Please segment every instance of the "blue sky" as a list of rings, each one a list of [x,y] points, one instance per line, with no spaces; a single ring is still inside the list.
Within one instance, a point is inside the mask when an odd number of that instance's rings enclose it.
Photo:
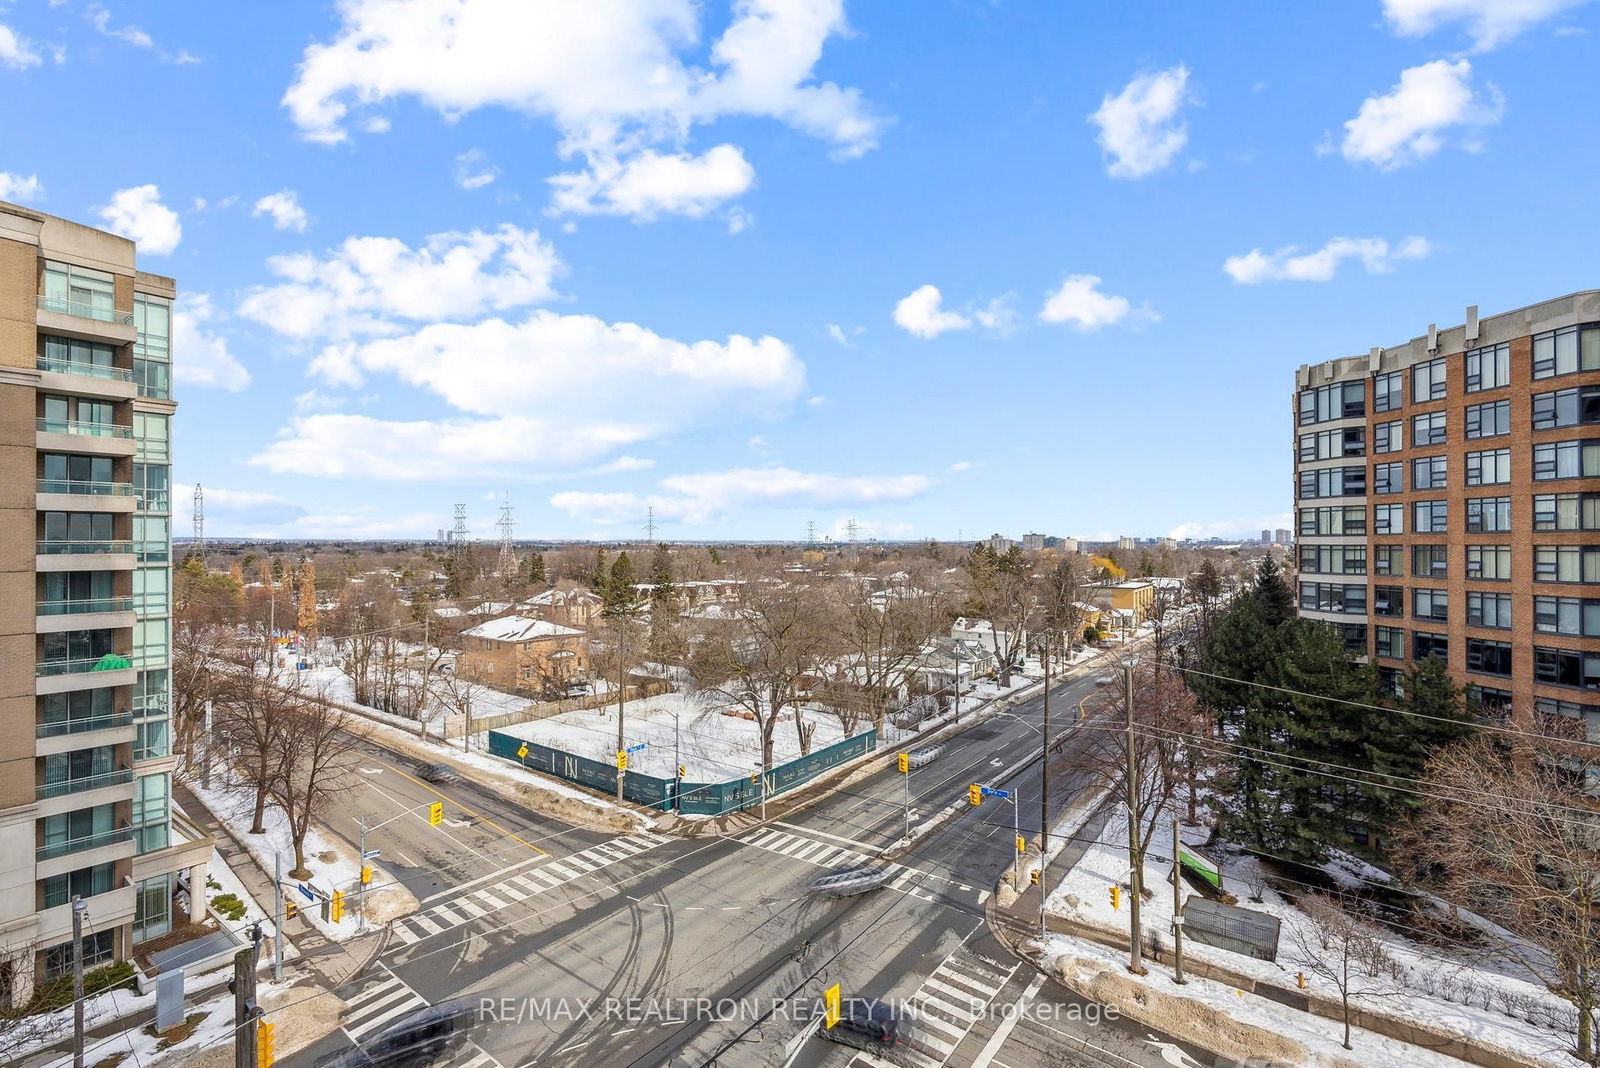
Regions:
[[[1600,5],[1574,0],[1375,0],[1327,5],[788,0],[390,0],[257,4],[0,1],[0,196],[139,238],[142,268],[179,278],[177,482],[205,485],[210,535],[416,537],[448,526],[455,501],[485,538],[508,491],[521,537],[639,538],[649,506],[663,538],[781,538],[841,532],[852,517],[866,536],[1247,534],[1288,523],[1293,369],[1460,322],[1467,303],[1490,314],[1596,284]]]

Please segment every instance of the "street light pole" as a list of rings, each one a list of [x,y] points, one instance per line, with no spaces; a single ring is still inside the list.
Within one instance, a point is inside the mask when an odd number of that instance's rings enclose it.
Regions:
[[[1183,973],[1183,957],[1182,942],[1184,921],[1182,903],[1180,854],[1181,844],[1178,820],[1174,819],[1172,824],[1173,846],[1173,863],[1172,874],[1174,901],[1173,935],[1174,939],[1174,980],[1178,985],[1187,983]]]
[[[84,1045],[85,1027],[84,1004],[84,982],[82,932],[83,916],[86,906],[81,897],[75,894],[71,901],[71,912],[73,936],[72,950],[73,1000],[73,1068],[84,1068]]]
[[[273,978],[274,982],[282,982],[283,948],[284,937],[283,932],[283,887],[282,858],[281,853],[274,851],[275,876],[274,881],[274,953]]]
[[[358,885],[357,894],[358,930],[363,929],[365,924],[364,899],[366,883],[364,876],[367,861],[365,845],[366,831],[365,816],[363,812],[359,817],[360,832],[359,836]]]
[[[1134,727],[1134,667],[1131,658],[1124,661],[1125,743],[1126,747],[1125,796],[1128,813],[1128,845],[1130,864],[1130,972],[1143,975],[1145,971],[1142,962],[1142,934],[1140,926],[1140,909],[1142,898],[1142,851],[1138,846],[1138,825],[1137,802],[1139,772]]]

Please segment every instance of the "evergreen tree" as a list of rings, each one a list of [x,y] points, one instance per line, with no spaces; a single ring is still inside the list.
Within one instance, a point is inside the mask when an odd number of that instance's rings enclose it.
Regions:
[[[455,553],[444,556],[443,569],[445,576],[445,583],[444,592],[446,597],[452,600],[457,600],[464,596],[466,591],[466,580],[463,569],[460,565],[460,559]]]
[[[590,574],[589,584],[592,591],[603,598],[609,582],[610,574],[608,567],[604,547],[596,547],[596,559]]]
[[[665,544],[661,543],[656,546],[652,556],[649,580],[652,586],[652,602],[658,605],[669,603],[673,595],[673,577],[670,552]]]
[[[1269,555],[1262,560],[1257,570],[1256,579],[1251,595],[1260,606],[1267,624],[1274,628],[1295,617],[1295,597],[1273,557]]]
[[[1154,576],[1156,572],[1154,556],[1147,550],[1141,550],[1139,560],[1139,575],[1143,578],[1149,578]]]
[[[1424,800],[1411,791],[1405,780],[1423,778],[1428,761],[1446,747],[1465,739],[1474,729],[1462,692],[1449,677],[1444,658],[1429,656],[1410,664],[1405,673],[1402,697],[1387,699],[1396,710],[1381,708],[1364,709],[1360,759],[1352,765],[1369,772],[1375,782],[1361,791],[1359,822],[1371,828],[1379,842],[1378,851],[1390,832],[1421,809]]]
[[[528,586],[541,586],[547,582],[547,572],[546,563],[542,553],[535,551],[528,558],[526,570],[526,578]]]
[[[713,546],[708,548],[708,552],[710,560],[714,565],[721,566],[725,563],[716,548]]]
[[[635,588],[636,578],[628,553],[623,550],[611,565],[606,584],[601,594],[604,614],[610,617],[629,615],[633,613],[637,600]]]
[[[427,622],[435,605],[433,594],[427,586],[420,585],[412,589],[410,601],[410,621],[419,626]]]

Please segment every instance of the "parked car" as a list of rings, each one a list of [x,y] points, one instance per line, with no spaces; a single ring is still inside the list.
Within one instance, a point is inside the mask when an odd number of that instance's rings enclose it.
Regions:
[[[813,880],[808,886],[811,892],[837,897],[850,896],[880,888],[889,880],[890,874],[888,868],[869,865],[835,870]]]
[[[909,1048],[915,1037],[914,1030],[908,1017],[896,1011],[891,1005],[878,1001],[851,998],[841,1005],[841,1019],[831,1028],[819,1026],[819,1034],[828,1040],[882,1056],[891,1061],[898,1060],[896,1054],[910,1052]]]
[[[934,745],[920,747],[909,754],[909,763],[912,768],[919,768],[927,765],[937,758],[942,751],[942,747]]]
[[[478,999],[462,998],[427,1007],[409,1015],[358,1046],[319,1060],[316,1068],[421,1068],[441,1062],[461,1049],[467,1043],[478,1020]]]
[[[425,763],[417,766],[416,776],[425,782],[439,784],[455,783],[460,781],[460,776],[454,769],[447,765],[440,763]]]

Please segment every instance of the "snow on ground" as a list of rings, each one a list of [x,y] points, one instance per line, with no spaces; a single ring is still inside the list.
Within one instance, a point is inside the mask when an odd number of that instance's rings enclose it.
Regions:
[[[211,788],[194,782],[188,784],[193,793],[222,822],[227,824],[270,880],[274,872],[274,853],[282,854],[286,882],[294,864],[292,843],[286,814],[269,800],[263,818],[264,834],[249,834],[253,812],[253,791],[243,787],[231,787],[214,778]],[[308,832],[304,845],[306,865],[312,874],[306,882],[325,895],[335,889],[346,892],[346,913],[338,924],[322,920],[319,905],[302,899],[300,915],[331,940],[343,941],[361,934],[355,913],[355,896],[353,891],[359,880],[360,864],[354,849],[314,825]],[[380,923],[415,910],[416,898],[377,867],[366,895],[368,924]]]
[[[674,778],[679,763],[687,767],[687,779],[696,782],[722,781],[750,774],[761,763],[760,725],[738,714],[740,707],[676,692],[627,702],[623,713],[626,745],[644,744],[646,748],[629,756],[629,770],[663,778]],[[617,709],[612,707],[570,712],[550,718],[501,728],[502,733],[612,764],[617,749]],[[803,711],[805,723],[814,727],[811,743],[812,752],[845,739],[838,717],[808,704]],[[802,755],[792,710],[784,712],[774,730],[773,764],[780,764]]]
[[[215,881],[221,889],[205,888],[208,904],[216,897],[233,893],[246,907],[246,914],[236,922],[220,916],[219,921],[232,931],[243,932],[254,922],[260,922],[264,937],[272,938],[276,931],[271,910],[274,906],[273,902],[257,902],[218,851],[213,849],[207,869],[209,879]]]
[[[1440,956],[1385,927],[1386,951],[1405,971],[1406,979],[1391,981],[1396,993],[1355,999],[1367,1010],[1425,1023],[1474,1040],[1537,1058],[1544,1064],[1565,1066],[1579,1063],[1563,1051],[1572,1036],[1541,1023],[1531,1023],[1500,1009],[1510,1005],[1543,1021],[1565,1019],[1571,1008],[1531,983]],[[1294,929],[1311,930],[1303,911],[1266,885],[1255,858],[1240,857],[1223,864],[1224,890],[1238,897],[1240,906],[1274,915],[1282,922],[1277,962],[1266,962],[1185,939],[1185,958],[1201,959],[1292,989],[1298,972],[1305,971],[1312,991],[1337,1000],[1338,990],[1313,974],[1294,937]],[[1098,837],[1048,898],[1049,912],[1125,933],[1128,927],[1126,809],[1118,804]],[[1141,923],[1147,932],[1157,932],[1161,945],[1169,948],[1173,898],[1169,874],[1170,834],[1159,833],[1151,851],[1165,859],[1144,864],[1144,886],[1155,895],[1142,906]],[[1319,1019],[1267,1001],[1273,1016],[1282,1015],[1284,1026],[1311,1027],[1338,1036],[1339,1022]],[[1354,858],[1340,856],[1329,865],[1349,880],[1387,881],[1386,875]],[[1206,838],[1205,828],[1183,827],[1184,843],[1196,846]],[[1366,1059],[1366,1043],[1378,1037],[1365,1034],[1353,1040],[1364,1064],[1389,1062]],[[1108,888],[1115,882],[1124,886],[1120,912],[1112,910]],[[1151,967],[1151,978],[1173,992],[1168,971],[1160,965]],[[1064,941],[1079,957],[1091,952],[1089,943],[1065,937]],[[1430,990],[1453,991],[1471,1005],[1430,994]],[[1232,988],[1216,983],[1227,997],[1239,1001]],[[1260,888],[1262,902],[1248,900]],[[1196,984],[1182,988],[1185,997]]]

